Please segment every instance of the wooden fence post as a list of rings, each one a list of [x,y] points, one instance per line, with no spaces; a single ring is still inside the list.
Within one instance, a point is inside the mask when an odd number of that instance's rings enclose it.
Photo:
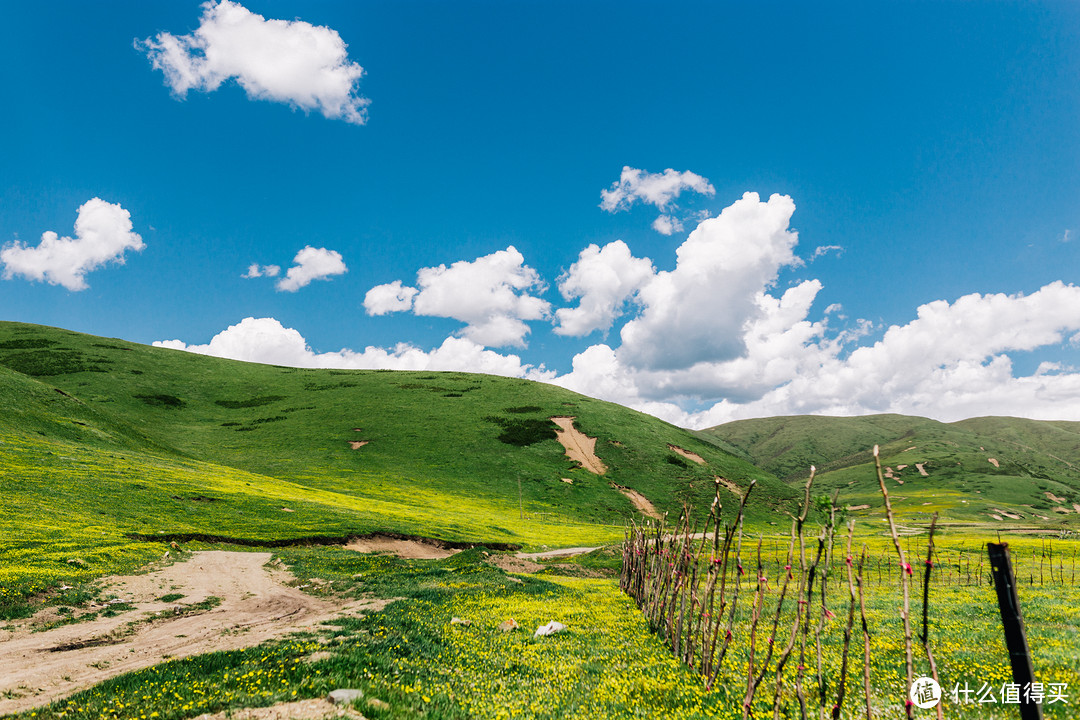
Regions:
[[[1020,686],[1021,692],[1019,708],[1022,720],[1042,720],[1041,705],[1033,702],[1031,697],[1022,693],[1025,687],[1030,689],[1034,678],[1034,674],[1026,637],[1025,629],[1010,561],[1007,543],[987,543],[988,552],[1004,630],[1006,645],[1009,653],[1014,683]]]

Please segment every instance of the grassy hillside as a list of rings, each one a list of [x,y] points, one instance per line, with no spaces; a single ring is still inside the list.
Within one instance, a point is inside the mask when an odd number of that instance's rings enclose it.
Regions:
[[[919,417],[882,415],[852,418],[806,416],[769,418],[733,422],[703,431],[703,436],[719,438],[742,451],[747,458],[793,484],[803,482],[811,464],[819,470],[818,491],[841,490],[842,499],[849,505],[869,505],[872,513],[881,505],[870,449],[878,443],[890,490],[900,498],[899,511],[911,519],[927,518],[935,510],[954,520],[1073,527],[1080,516],[1080,499],[1080,423],[1035,421],[1013,418],[980,418],[947,424]]]
[[[759,480],[750,517],[762,519],[789,505],[794,493],[766,472],[658,419],[548,385],[498,377],[457,373],[309,370],[241,363],[29,325],[0,322],[0,490],[10,511],[0,516],[0,584],[9,591],[126,568],[164,551],[164,545],[133,542],[130,535],[197,533],[256,541],[383,532],[430,536],[453,541],[514,543],[525,546],[597,544],[621,538],[623,521],[641,515],[615,484],[639,492],[660,510],[678,512],[685,502],[706,511],[714,493],[713,477],[720,474],[740,486]],[[609,470],[594,475],[568,459],[556,436],[552,416],[574,416],[577,429],[596,439],[596,452]],[[703,465],[676,453],[670,445],[701,455]]]

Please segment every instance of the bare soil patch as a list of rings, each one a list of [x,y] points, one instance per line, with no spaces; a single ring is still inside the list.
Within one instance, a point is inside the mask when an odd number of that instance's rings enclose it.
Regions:
[[[915,467],[922,477],[928,477],[929,475],[924,466],[926,463],[916,463]]]
[[[1052,492],[1045,492],[1045,496],[1053,502],[1058,503],[1065,503],[1067,498],[1057,496]]]
[[[659,520],[662,516],[652,503],[642,494],[630,488],[611,483],[611,486],[616,489],[630,500],[633,505],[643,514]]]
[[[846,510],[851,511],[865,510],[870,508],[871,506],[867,504],[862,504],[860,505],[848,506]]]
[[[366,445],[369,444],[369,441],[366,440],[362,441],[348,441],[350,446],[352,450],[357,450]]]
[[[743,494],[741,489],[733,482],[725,478],[718,476],[714,476],[714,479],[719,481],[721,485],[741,499]]]
[[[461,550],[440,547],[434,544],[413,540],[400,539],[377,535],[366,538],[358,538],[353,540],[344,547],[347,549],[362,553],[383,553],[390,554],[407,559],[444,559],[452,556]]]
[[[272,556],[267,552],[208,551],[195,553],[187,560],[143,575],[107,578],[108,591],[136,608],[131,611],[39,632],[31,632],[36,618],[16,624],[16,629],[0,643],[0,715],[17,712],[49,703],[114,676],[160,663],[166,659],[251,646],[348,611],[381,609],[387,601],[357,601],[344,605],[314,597],[286,584],[294,578],[286,571],[266,567]],[[183,609],[212,597],[220,598],[220,604],[211,610]],[[180,604],[155,599],[174,592],[184,596]]]
[[[557,416],[550,419],[560,428],[556,431],[557,438],[564,447],[567,455],[570,459],[580,463],[583,468],[596,474],[602,474],[606,472],[606,466],[595,454],[596,438],[591,438],[582,433],[573,426],[574,416]]]
[[[999,468],[1000,466],[999,462],[997,459],[993,458],[988,458],[988,462],[994,466],[995,468]]]
[[[699,455],[691,451],[688,451],[672,444],[668,444],[667,447],[674,452],[699,464],[706,464],[706,460]]]
[[[322,698],[284,703],[262,708],[249,708],[225,711],[220,713],[199,715],[191,720],[322,720],[326,718],[348,718],[363,720],[364,716],[350,707],[336,706]]]

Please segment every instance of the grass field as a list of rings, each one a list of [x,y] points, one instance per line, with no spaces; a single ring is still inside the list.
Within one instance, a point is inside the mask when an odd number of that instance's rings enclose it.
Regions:
[[[707,507],[717,473],[743,485],[755,478],[765,491],[750,512],[761,519],[789,502],[794,493],[772,476],[684,431],[651,417],[546,385],[491,376],[367,371],[313,371],[240,363],[16,323],[0,323],[0,485],[7,511],[0,516],[0,615],[26,613],[26,600],[47,587],[131,569],[165,551],[165,545],[131,542],[130,535],[200,533],[253,541],[390,532],[469,542],[509,543],[528,547],[602,544],[622,536],[622,523],[638,511],[613,484],[635,489],[662,510],[679,511],[686,502]],[[597,439],[597,453],[610,470],[601,477],[582,469],[566,457],[549,417],[573,414],[577,428]],[[702,455],[705,465],[689,461],[669,448],[674,445]]]
[[[820,465],[815,498],[836,492],[870,554],[868,613],[873,631],[871,703],[878,718],[897,718],[905,688],[894,573],[875,478],[860,443],[882,443],[897,515],[917,556],[929,514],[942,513],[939,550],[958,566],[938,580],[931,598],[931,632],[944,686],[1006,682],[1008,667],[991,587],[970,583],[973,562],[1001,529],[1020,560],[1021,596],[1040,680],[1066,684],[1078,697],[1046,707],[1048,717],[1067,718],[1080,699],[1080,596],[1074,578],[1076,513],[1053,512],[1080,501],[1074,426],[987,419],[951,425],[894,417],[833,427],[756,425],[747,436],[694,434],[633,411],[538,383],[457,373],[304,370],[238,363],[27,325],[0,322],[0,630],[41,608],[86,608],[98,579],[203,547],[270,548],[300,580],[331,580],[337,600],[359,595],[398,599],[379,612],[257,647],[169,661],[120,676],[57,703],[24,712],[24,718],[192,718],[199,714],[320,696],[337,686],[358,687],[387,706],[360,706],[370,718],[535,718],[741,717],[747,664],[750,588],[737,615],[733,645],[713,688],[678,662],[617,583],[618,552],[608,549],[575,558],[547,561],[538,573],[508,573],[487,563],[496,543],[528,549],[618,544],[627,522],[644,519],[618,487],[631,488],[673,516],[690,503],[698,520],[709,509],[718,475],[740,488],[757,481],[746,518],[745,560],[760,537],[773,593],[782,574],[788,517],[801,498],[796,490],[810,461]],[[445,560],[407,560],[303,543],[377,533],[427,537],[477,546]],[[600,477],[571,463],[555,436],[554,416],[573,416],[609,470]],[[836,585],[824,634],[823,662],[833,694],[839,666],[846,589]],[[863,701],[860,656],[853,660],[844,717],[856,717]],[[1000,704],[974,704],[952,712],[963,717],[1012,718],[1016,709]],[[532,630],[553,619],[568,625],[568,632],[534,640]],[[1009,534],[1020,526],[1052,534],[1055,570],[1047,570],[1047,536]],[[757,698],[754,717],[772,716],[772,697]],[[804,675],[816,689],[816,658],[804,657]],[[497,625],[512,616],[522,629],[504,634]],[[728,519],[739,498],[722,489]],[[992,521],[995,510],[1020,517]]]
[[[23,713],[25,718],[189,718],[201,713],[320,696],[337,687],[357,688],[389,705],[383,710],[362,707],[371,718],[673,718],[740,718],[748,654],[749,601],[739,614],[734,643],[713,690],[673,658],[662,642],[648,631],[644,618],[612,578],[567,577],[583,565],[560,563],[539,574],[511,576],[484,563],[483,550],[470,550],[443,561],[408,561],[385,556],[365,556],[335,548],[293,548],[277,551],[300,577],[333,580],[341,595],[364,592],[402,598],[377,615],[337,623],[326,630],[250,649],[169,662],[112,680],[52,706]],[[931,635],[943,686],[999,687],[1011,679],[991,587],[937,587],[932,597]],[[1080,665],[1074,647],[1080,627],[1080,588],[1046,586],[1021,589],[1038,678],[1080,688]],[[897,614],[898,596],[891,587],[873,586],[867,609],[872,631],[872,668],[874,717],[893,718],[903,715],[904,680],[902,632]],[[827,622],[822,640],[829,692],[835,694],[846,605],[838,587],[832,607],[837,617]],[[947,698],[946,717],[1015,718],[1015,709],[1000,703],[972,704],[961,709]],[[845,717],[863,717],[861,648],[857,648],[849,672]],[[816,702],[816,663],[812,646],[806,655],[805,681],[812,704]],[[532,638],[533,629],[552,620],[563,622],[569,630],[547,638]],[[1047,718],[1070,718],[1077,698],[1045,707]],[[755,716],[772,716],[772,690],[758,697]],[[503,634],[496,626],[513,617],[523,629]],[[794,687],[795,663],[786,676],[787,688]],[[472,622],[469,626],[450,623],[455,616]],[[794,713],[794,699],[788,696],[786,706]],[[752,591],[747,581],[744,598]]]

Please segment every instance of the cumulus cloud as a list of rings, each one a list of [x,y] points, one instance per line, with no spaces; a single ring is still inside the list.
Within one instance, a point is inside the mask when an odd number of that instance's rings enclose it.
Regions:
[[[682,222],[673,216],[665,215],[660,215],[652,224],[652,228],[661,234],[669,236],[677,232],[681,232],[684,228]]]
[[[628,209],[638,200],[663,210],[686,189],[691,191],[710,196],[715,195],[715,189],[707,179],[690,171],[679,172],[670,168],[661,173],[651,173],[624,165],[619,180],[607,190],[601,191],[602,200],[600,206],[604,211],[611,212]]]
[[[179,36],[165,32],[136,43],[136,47],[146,52],[154,68],[163,71],[167,83],[175,95],[182,98],[191,90],[212,92],[228,79],[235,79],[250,98],[275,101],[308,111],[317,110],[328,118],[339,118],[354,124],[364,124],[368,99],[358,96],[356,87],[364,72],[362,67],[348,58],[346,44],[335,30],[297,20],[269,20],[230,0],[203,3],[199,27],[192,34]]]
[[[677,250],[677,262],[674,271],[660,271],[637,291],[642,313],[622,327],[619,355],[623,362],[644,369],[677,369],[689,367],[700,361],[717,361],[737,357],[745,351],[744,326],[761,314],[757,295],[774,282],[780,269],[799,263],[792,251],[798,235],[788,227],[795,205],[788,196],[773,195],[764,203],[756,193],[746,193],[742,198],[722,211],[719,216],[702,221]]]
[[[403,287],[397,282],[372,288],[365,298],[365,307],[369,314],[382,314],[411,308],[416,315],[450,318],[467,323],[460,335],[478,344],[491,347],[525,346],[524,338],[531,331],[524,321],[546,319],[550,313],[550,304],[529,292],[543,292],[545,287],[537,272],[524,264],[524,257],[512,245],[508,248],[470,261],[458,261],[449,266],[442,265],[420,269],[416,275],[419,288]]]
[[[263,277],[275,277],[279,275],[281,270],[280,266],[274,265],[269,265],[261,266],[258,264],[251,264],[248,269],[247,273],[242,276],[249,279]]]
[[[416,288],[404,286],[400,280],[395,280],[394,282],[373,287],[366,293],[363,305],[367,313],[374,316],[397,312],[412,310],[414,296],[419,292]]]
[[[298,330],[284,326],[274,318],[257,318],[249,317],[215,335],[206,345],[188,344],[180,340],[156,341],[154,346],[237,360],[305,368],[380,369],[477,372],[544,381],[551,379],[554,374],[542,368],[522,363],[518,356],[498,354],[464,338],[449,337],[438,347],[428,351],[403,343],[389,349],[371,346],[360,352],[344,349],[334,352],[317,353],[313,350]]]
[[[667,236],[683,230],[682,221],[672,212],[678,208],[673,202],[686,190],[708,196],[715,195],[715,189],[707,179],[690,171],[679,172],[669,168],[662,173],[651,173],[624,165],[619,180],[606,190],[602,190],[600,208],[611,213],[629,209],[638,202],[654,206],[663,212],[652,224],[653,229]]]
[[[1030,294],[970,294],[952,301],[940,300],[920,306],[910,322],[889,327],[877,342],[867,342],[875,327],[866,319],[848,319],[842,306],[833,302],[812,320],[813,305],[824,287],[817,279],[801,280],[780,291],[774,287],[780,270],[803,266],[794,253],[798,238],[789,225],[795,207],[790,198],[774,195],[766,202],[749,192],[714,218],[704,219],[677,250],[675,270],[656,272],[648,261],[636,260],[622,243],[586,249],[558,285],[566,299],[581,297],[580,307],[556,310],[559,334],[579,335],[610,326],[621,312],[633,312],[615,343],[595,344],[574,356],[572,370],[553,381],[567,388],[634,407],[687,427],[705,427],[740,418],[812,413],[850,415],[890,412],[928,416],[947,421],[988,414],[1080,420],[1080,371],[1061,363],[1043,362],[1031,375],[1017,375],[1014,358],[1044,348],[1074,349],[1080,342],[1080,288],[1056,281]],[[842,249],[822,245],[813,257]]]
[[[557,325],[554,331],[558,334],[570,336],[584,336],[596,330],[608,330],[619,315],[623,305],[656,273],[649,258],[635,258],[626,244],[620,240],[605,245],[602,249],[593,243],[580,252],[578,259],[558,282],[558,289],[566,300],[581,298],[577,307],[559,309],[554,313]]]
[[[134,232],[130,214],[118,204],[112,204],[95,197],[80,206],[75,224],[75,237],[60,237],[53,231],[44,232],[40,243],[35,247],[17,241],[7,244],[0,252],[0,260],[5,266],[4,274],[5,280],[20,275],[30,280],[43,281],[75,291],[87,289],[85,274],[110,263],[124,264],[126,250],[141,251],[145,246],[140,235]]]
[[[809,322],[806,315],[821,284],[814,280],[792,287],[779,299],[765,294],[758,298],[765,313],[746,332],[747,351],[741,357],[722,362],[704,362],[686,370],[662,372],[638,369],[623,363],[617,350],[596,345],[575,356],[572,372],[557,379],[559,385],[629,405],[688,427],[706,427],[741,418],[799,414],[856,415],[887,412],[926,416],[948,421],[983,415],[1010,415],[1048,419],[1080,420],[1080,372],[1056,363],[1042,363],[1032,375],[1016,376],[1011,354],[1064,345],[1080,328],[1080,288],[1055,281],[1030,295],[970,294],[951,303],[943,300],[922,305],[910,323],[890,327],[880,340],[870,345],[851,347],[868,331],[864,320],[852,330],[830,334],[826,324]]]
[[[294,265],[287,270],[286,275],[276,283],[277,290],[294,292],[316,280],[324,280],[347,272],[347,268],[340,253],[324,248],[315,248],[311,246],[307,246],[298,252],[294,259]]]

